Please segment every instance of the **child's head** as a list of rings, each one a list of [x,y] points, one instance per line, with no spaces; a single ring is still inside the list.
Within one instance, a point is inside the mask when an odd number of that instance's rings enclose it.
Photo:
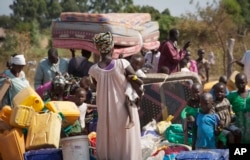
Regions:
[[[238,90],[245,90],[245,88],[247,84],[247,78],[245,74],[243,73],[238,73],[235,78],[235,84]]]
[[[170,72],[168,67],[166,66],[162,66],[159,71],[159,73],[162,73],[169,74],[169,72]]]
[[[198,83],[193,83],[192,87],[191,88],[192,98],[195,100],[199,100],[200,96],[203,92],[203,89],[202,84]]]
[[[186,58],[183,58],[180,62],[180,68],[184,68],[187,67],[188,61]]]
[[[191,53],[188,49],[186,52],[185,59],[187,59],[189,62],[191,59]]]
[[[85,102],[86,101],[86,97],[87,93],[85,89],[80,87],[76,89],[75,92],[74,97],[74,101],[77,106],[79,106]]]
[[[205,52],[205,50],[203,49],[199,49],[197,52],[199,58],[204,58]]]
[[[82,56],[88,59],[91,57],[91,52],[87,50],[83,49],[81,51]]]
[[[227,76],[226,75],[222,75],[221,77],[220,75],[219,82],[220,82],[224,83],[226,86],[227,82]]]
[[[201,93],[200,100],[201,112],[205,114],[210,113],[213,107],[213,96],[209,93],[203,93],[202,95]]]
[[[144,57],[140,54],[134,54],[136,55],[132,55],[130,61],[131,65],[135,71],[136,71],[142,68],[145,62],[145,61]]]
[[[214,87],[215,100],[218,101],[222,101],[224,99],[226,92],[226,87],[224,83],[220,82],[218,83],[216,83]]]
[[[151,51],[153,55],[157,54],[158,53],[158,49],[152,49]]]
[[[86,89],[84,90],[89,90],[89,88],[91,85],[91,81],[89,76],[85,76],[83,77],[82,77],[79,83],[80,87]]]
[[[51,94],[49,94],[53,97],[50,97],[54,100],[56,100],[62,98],[63,94],[64,96],[65,91],[66,79],[61,75],[56,75],[53,80],[52,85]]]

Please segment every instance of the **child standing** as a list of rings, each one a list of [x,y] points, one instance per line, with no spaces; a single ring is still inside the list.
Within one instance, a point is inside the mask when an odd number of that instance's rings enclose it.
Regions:
[[[78,107],[80,111],[80,124],[83,130],[85,127],[85,117],[87,109],[87,108],[91,107],[92,108],[96,108],[96,106],[95,105],[91,105],[86,103],[87,91],[83,88],[80,87],[75,90],[74,99],[73,97],[74,102]]]
[[[191,94],[192,94],[190,99],[188,100],[187,105],[182,111],[181,113],[181,117],[183,121],[184,135],[184,143],[187,144],[188,134],[188,130],[191,130],[193,135],[194,133],[194,124],[195,118],[198,112],[199,112],[200,100],[200,96],[203,92],[203,88],[201,84],[199,83],[194,83],[191,88]],[[193,137],[193,142],[192,147],[194,150],[195,146],[195,141]],[[193,136],[194,138],[194,135]]]
[[[240,138],[241,140],[240,133],[239,135],[240,131],[239,128],[232,124],[233,113],[232,110],[231,105],[227,98],[225,98],[226,92],[226,87],[224,83],[220,82],[218,83],[216,83],[214,87],[214,93],[215,97],[214,106],[215,113],[217,113],[218,114],[220,118],[220,122],[222,125],[223,129],[219,136],[219,142],[218,147],[221,148],[221,146],[225,146],[226,144],[225,140],[227,141],[227,145],[228,144],[240,143]],[[220,144],[223,143],[225,144]]]
[[[230,102],[232,106],[232,108],[236,116],[236,126],[240,128],[242,132],[242,143],[250,143],[250,101],[250,97],[249,90],[246,89],[247,82],[247,78],[245,74],[243,73],[238,73],[235,78],[235,84],[237,88],[237,91],[230,92],[228,96],[227,97]]]
[[[91,80],[89,76],[85,76],[83,77],[82,77],[79,83],[79,85],[80,87],[85,89],[87,93],[86,97],[86,101],[84,102],[91,104],[92,104],[91,100],[92,102],[92,93],[91,84],[92,86]]]
[[[86,99],[86,97],[87,93],[85,89],[79,87],[79,89],[78,87],[75,91],[75,94],[73,100],[74,98],[74,102],[78,107],[78,108],[80,111],[80,119],[79,119],[81,127],[82,127],[82,131],[85,127],[85,117],[87,109],[87,103],[85,103]]]
[[[216,130],[215,130],[219,125],[219,117],[217,114],[213,113],[213,98],[211,94],[209,93],[203,93],[200,98],[200,112],[197,114],[196,119],[197,133],[196,140],[195,149],[215,149],[216,147],[216,143],[215,134]]]

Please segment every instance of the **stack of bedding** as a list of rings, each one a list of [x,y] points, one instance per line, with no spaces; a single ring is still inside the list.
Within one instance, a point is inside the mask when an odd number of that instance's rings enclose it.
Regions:
[[[138,53],[142,48],[147,49],[155,49],[159,47],[160,43],[158,40],[159,38],[159,26],[157,21],[151,21],[151,16],[147,13],[118,13],[96,14],[83,13],[69,12],[63,12],[60,16],[60,21],[56,21],[52,22],[52,43],[54,47],[59,48],[64,48],[68,49],[72,48],[79,49],[84,49],[90,51],[94,53],[99,54],[94,45],[92,40],[95,34],[108,31],[113,34],[115,47],[113,57],[116,58],[121,54],[125,57]]]

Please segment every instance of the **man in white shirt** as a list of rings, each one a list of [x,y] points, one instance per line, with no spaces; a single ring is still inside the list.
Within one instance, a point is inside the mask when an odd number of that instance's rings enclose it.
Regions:
[[[250,86],[250,50],[247,50],[244,54],[241,60],[241,61],[236,60],[232,62],[235,62],[242,67],[243,67],[244,73],[246,74],[248,82],[248,86]]]

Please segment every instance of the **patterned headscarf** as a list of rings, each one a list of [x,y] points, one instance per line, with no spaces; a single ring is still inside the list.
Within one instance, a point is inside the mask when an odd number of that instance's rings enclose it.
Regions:
[[[109,32],[105,32],[107,33],[100,33],[95,35],[93,39],[94,43],[98,50],[99,50],[100,54],[107,54],[112,52],[114,46],[113,37],[111,33]]]
[[[60,75],[56,75],[53,80],[53,84],[56,85],[65,85],[66,83],[66,78],[65,80],[64,76]]]

